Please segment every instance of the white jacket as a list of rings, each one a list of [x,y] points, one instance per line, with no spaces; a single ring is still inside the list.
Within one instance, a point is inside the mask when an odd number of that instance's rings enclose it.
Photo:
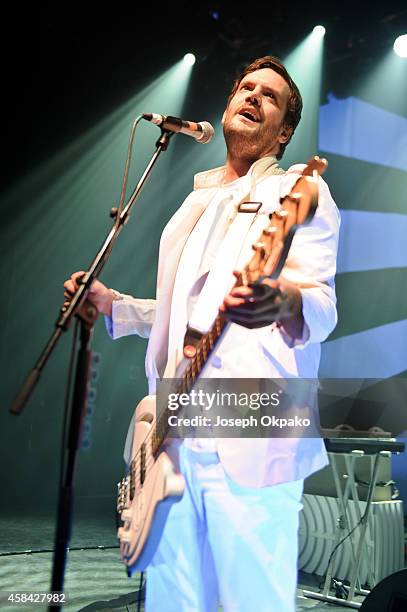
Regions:
[[[285,334],[274,325],[250,331],[240,325],[232,325],[204,368],[204,378],[317,378],[320,355],[320,344],[335,327],[337,319],[334,283],[339,226],[339,212],[323,179],[319,178],[319,204],[313,220],[309,225],[298,230],[294,238],[282,275],[288,280],[297,283],[301,290],[305,323],[303,339],[292,346]],[[199,220],[219,187],[225,168],[218,168],[196,175],[193,191],[169,221],[163,232],[160,243],[156,299],[136,299],[128,295],[113,303],[112,318],[106,320],[108,330],[113,338],[134,334],[149,338],[146,359],[146,369],[150,394],[155,392],[157,378],[163,375],[167,360],[182,343],[186,325],[186,305],[188,293],[194,282],[193,270],[183,252],[187,248],[192,253],[200,249],[200,231],[191,231],[196,226],[200,230]],[[310,438],[276,439],[255,439],[217,438],[216,445],[220,459],[228,475],[243,486],[260,487],[303,478],[326,465],[327,459],[323,440]],[[248,179],[257,171],[256,188],[250,199],[264,203],[245,239],[235,267],[243,266],[250,258],[251,246],[259,236],[268,219],[268,214],[279,208],[280,197],[288,194],[304,165],[293,166],[283,175],[262,176],[261,170],[267,160],[263,159],[254,163],[248,174]],[[223,296],[231,285],[231,278],[225,279]],[[219,304],[213,304],[215,315]]]

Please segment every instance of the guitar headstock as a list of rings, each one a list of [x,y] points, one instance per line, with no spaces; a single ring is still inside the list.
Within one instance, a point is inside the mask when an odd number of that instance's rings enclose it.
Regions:
[[[250,284],[265,277],[278,278],[285,263],[292,240],[297,229],[311,221],[318,205],[318,177],[327,169],[328,161],[315,156],[310,159],[288,195],[280,200],[281,208],[270,215],[270,223],[263,231],[258,242],[253,245],[255,253],[249,263],[238,277],[238,284]]]
[[[307,165],[304,169],[302,173],[303,176],[313,176],[315,172],[317,175],[322,175],[325,171],[328,165],[327,160],[318,156],[314,156],[308,160]]]

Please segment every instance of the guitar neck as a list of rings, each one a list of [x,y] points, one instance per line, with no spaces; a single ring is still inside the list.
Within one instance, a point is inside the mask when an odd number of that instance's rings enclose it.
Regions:
[[[228,323],[221,314],[218,314],[215,319],[209,331],[203,334],[194,347],[195,354],[188,359],[188,363],[179,378],[176,378],[174,386],[171,386],[171,393],[181,394],[185,393],[189,394],[207,362],[210,355],[218,343],[223,334]],[[158,453],[162,444],[167,436],[169,430],[168,417],[172,413],[166,406],[157,420],[152,445],[154,454]]]

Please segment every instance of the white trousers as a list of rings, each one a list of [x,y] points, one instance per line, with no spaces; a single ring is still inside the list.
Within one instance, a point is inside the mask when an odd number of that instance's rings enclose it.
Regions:
[[[214,612],[220,602],[225,612],[243,612],[257,610],[271,612],[294,612],[297,575],[297,536],[303,484],[302,480],[256,489],[239,486],[226,475],[216,453],[194,451],[181,446],[181,469],[185,477],[186,487],[182,499],[172,507],[159,547],[147,572],[146,611],[151,612]]]

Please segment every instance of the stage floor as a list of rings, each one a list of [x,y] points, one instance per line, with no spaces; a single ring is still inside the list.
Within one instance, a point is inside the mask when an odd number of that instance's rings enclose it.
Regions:
[[[115,532],[114,518],[88,517],[77,517],[74,522],[65,583],[65,591],[68,595],[69,602],[63,609],[68,612],[88,611],[133,612],[137,609],[137,600],[140,583],[139,574],[129,580],[120,558]],[[0,591],[43,591],[49,588],[51,570],[54,523],[49,517],[41,516],[33,517],[29,520],[21,516],[11,518],[6,517],[1,519],[0,542]],[[326,612],[328,604],[302,597],[302,588],[318,591],[318,586],[324,581],[321,577],[300,572],[296,611]],[[45,611],[46,607],[6,606],[0,606],[3,612],[22,610]],[[343,606],[329,605],[330,609],[346,610]]]

